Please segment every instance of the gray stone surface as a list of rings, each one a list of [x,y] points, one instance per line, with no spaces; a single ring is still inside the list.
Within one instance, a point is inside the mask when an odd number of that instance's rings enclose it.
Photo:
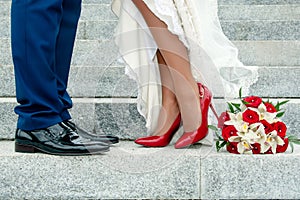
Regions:
[[[227,153],[213,153],[201,160],[201,199],[300,199],[300,184],[299,180],[300,176],[297,172],[300,164],[299,149],[297,145],[297,151],[293,154],[263,155],[250,156],[230,155]]]
[[[200,176],[200,160],[196,153],[201,153],[202,149],[176,151],[173,147],[158,149],[153,149],[139,148],[131,142],[124,142],[111,148],[111,151],[104,155],[85,157],[60,157],[38,154],[30,155],[15,153],[13,151],[13,142],[0,142],[0,156],[1,160],[0,167],[2,173],[0,175],[0,199],[47,199],[51,198],[56,199],[135,199],[139,198],[152,199],[197,199],[200,195]]]
[[[99,134],[113,134],[118,136],[123,139],[128,139],[132,140],[147,135],[144,118],[138,113],[134,99],[80,99],[73,99],[74,103],[74,107],[71,111],[74,121],[79,125],[89,131]],[[13,111],[13,109],[16,104],[13,100],[1,99],[0,108],[0,131],[0,139],[13,139],[16,125],[16,116]],[[288,125],[288,133],[298,136],[300,138],[299,126],[300,120],[300,100],[291,100],[285,107],[286,113],[282,120]],[[215,100],[217,112],[220,113],[225,110],[225,100]],[[270,99],[275,103],[276,103],[276,100]]]
[[[0,38],[0,64],[1,66],[8,65],[12,65],[11,46],[10,48],[10,39],[5,38],[5,39]]]
[[[103,66],[105,67],[110,66],[114,63],[120,58],[117,47],[116,46],[114,42],[115,41],[109,40],[104,41],[94,40],[77,40],[75,44],[72,62],[73,65],[88,66]]]
[[[222,4],[227,5],[277,5],[294,4],[299,4],[300,2],[299,0],[218,0],[218,3],[222,5]]]
[[[240,51],[240,59],[245,65],[252,66],[300,66],[299,52],[300,50],[300,41],[233,41]],[[88,41],[84,40],[77,40],[77,41],[74,51],[74,53],[72,65],[91,66],[95,65],[98,66],[107,66],[111,65],[117,61],[121,57],[118,55],[118,51],[113,41],[105,41],[101,42],[93,40]]]
[[[299,51],[300,53],[300,41],[299,40],[295,41],[233,41],[240,51],[240,59],[245,65],[252,66],[300,66]],[[109,66],[116,62],[120,57],[118,53],[118,50],[114,42],[109,40],[105,41],[91,40],[77,40],[75,46],[72,64],[74,65],[87,66]],[[1,45],[0,54],[0,61],[1,65],[12,65],[11,51],[10,46],[10,39],[0,39],[0,47]]]
[[[231,40],[269,40],[300,40],[300,35],[299,31],[300,27],[300,21],[226,21],[221,24],[224,32],[227,37]]]
[[[280,20],[264,21],[255,21],[257,20],[249,21],[238,21],[233,20],[229,21],[222,21],[221,24],[225,34],[232,40],[300,40],[300,35],[298,31],[300,25],[300,21],[284,21]],[[102,40],[107,39],[112,39],[115,27],[117,25],[117,21],[105,21],[101,22],[97,21],[82,21],[79,25],[79,33],[77,37],[79,39],[88,39],[93,40],[98,39]]]
[[[0,65],[0,69],[1,67],[0,74],[0,78],[1,76],[0,83],[1,87],[0,88],[0,97],[4,97],[15,96],[15,85],[14,74],[14,70],[12,66],[1,66],[1,63]]]
[[[100,97],[104,98],[111,97],[119,98],[124,97],[137,97],[137,84],[126,75],[124,67],[119,66],[99,67],[93,66],[89,67],[77,66],[72,66],[71,71],[68,89],[72,97]],[[274,98],[282,97],[287,98],[296,98],[300,96],[300,89],[299,84],[300,78],[300,66],[270,67],[259,67],[259,75],[258,82],[251,87],[251,93],[260,96]],[[15,91],[13,67],[11,66],[3,66],[0,72],[0,76],[3,77],[0,81],[0,96],[5,97],[10,97],[15,96]],[[213,95],[217,97],[221,95],[215,94]]]
[[[14,142],[1,142],[0,143],[0,171],[0,199],[130,199],[233,199],[300,199],[300,193],[298,189],[300,187],[299,176],[297,172],[300,161],[300,148],[296,147],[295,152],[275,155],[253,156],[238,156],[223,152],[218,154],[213,147],[196,145],[188,149],[177,150],[171,145],[164,148],[146,148],[140,147],[131,142],[123,142],[112,147],[110,152],[98,156],[80,157],[62,157],[39,154],[26,154],[14,153]]]
[[[1,126],[0,135],[0,140],[3,139],[13,139],[15,135],[16,125],[17,116],[16,116],[14,112],[14,108],[16,104],[9,100],[5,99],[1,99],[0,102],[0,128]]]
[[[263,4],[265,5],[220,5],[219,8],[219,17],[221,21],[234,20],[234,21],[239,20],[243,20],[256,21],[260,20],[262,22],[266,20],[270,21],[283,20],[287,20],[291,21],[300,20],[300,4],[294,4],[288,5],[290,4],[278,5],[267,5]]]
[[[300,97],[300,88],[299,84],[300,78],[300,66],[295,66],[293,67],[265,67],[259,68],[259,77],[257,83],[251,86],[249,93],[255,95],[263,97],[270,97],[268,98],[276,97],[274,98],[283,97],[291,97],[296,98]]]
[[[86,3],[82,4],[82,10],[80,20],[83,21],[105,21],[103,20],[110,21],[114,21],[118,19],[116,15],[112,12],[110,3],[111,1],[112,0],[108,0],[109,2],[109,4],[98,4],[98,1],[96,0],[97,4],[88,4]]]
[[[300,53],[300,41],[298,40],[296,41],[235,41],[234,43],[239,50],[240,54],[239,56],[241,61],[246,65],[253,66],[300,66],[299,51]]]
[[[298,31],[300,16],[300,4],[294,5],[220,5],[219,14],[222,26],[226,35],[232,40],[295,40],[300,38],[299,31]],[[117,18],[112,12],[109,4],[98,3],[96,4],[88,4],[84,3],[83,6],[81,18],[79,25],[77,39],[97,39],[102,40],[111,38],[114,32],[114,29],[117,23]],[[0,32],[0,38],[6,38],[10,37],[9,15],[10,3],[6,2],[0,2],[1,7],[0,14],[0,23],[1,27]]]

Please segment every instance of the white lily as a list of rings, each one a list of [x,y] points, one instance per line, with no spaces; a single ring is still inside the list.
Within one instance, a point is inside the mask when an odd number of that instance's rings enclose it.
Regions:
[[[244,104],[242,103],[240,106],[241,112],[244,112],[248,107]]]
[[[263,144],[267,141],[267,136],[265,132],[264,126],[260,123],[259,127],[258,128],[255,132],[255,133],[257,137],[257,138],[256,142],[262,145]]]
[[[237,132],[238,136],[233,136],[229,138],[229,142],[236,142],[238,143],[237,147],[240,154],[252,154],[252,149],[251,144],[252,144],[256,143],[257,137],[257,136],[254,132],[250,130],[249,132],[245,133]]]
[[[260,120],[265,120],[269,123],[271,124],[275,122],[277,114],[277,112],[273,113],[267,112],[267,109],[265,105],[263,104],[265,103],[261,103],[258,108]]]
[[[229,114],[230,120],[225,122],[224,124],[227,125],[233,125],[239,133],[240,132],[244,132],[244,133],[248,132],[249,124],[243,121],[242,113],[240,112],[236,114],[230,113]]]
[[[258,128],[263,124],[260,122],[252,124],[249,126],[250,130],[251,130],[255,132],[259,129]]]
[[[277,145],[281,145],[281,146],[285,144],[285,142],[280,138],[282,137],[279,137],[276,130],[273,131],[268,134],[265,142],[261,144],[261,153],[265,153],[271,146],[273,154],[277,153],[276,152]]]

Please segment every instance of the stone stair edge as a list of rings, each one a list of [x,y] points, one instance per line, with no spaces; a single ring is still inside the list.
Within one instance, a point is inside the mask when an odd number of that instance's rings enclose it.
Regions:
[[[138,137],[146,136],[147,132],[145,126],[145,119],[138,113],[136,103],[136,98],[124,98],[120,99],[116,98],[98,98],[94,99],[88,98],[73,98],[74,107],[70,110],[73,120],[83,128],[98,134],[111,134],[119,136],[122,139],[134,140]],[[15,98],[0,98],[0,125],[2,128],[0,131],[0,139],[13,139],[16,126],[17,115],[13,112],[14,108],[17,104]],[[300,99],[269,99],[275,103],[278,101],[291,100],[287,105],[282,108],[286,110],[286,113],[282,119],[288,125],[288,132],[300,138],[300,133],[298,127],[300,120]],[[214,99],[214,103],[217,111],[219,114],[227,109],[226,102],[229,100],[219,99]],[[182,134],[182,129],[178,131]],[[266,101],[268,98],[264,98]],[[215,125],[215,122],[211,123]]]
[[[297,27],[300,26],[300,21],[263,21],[248,21],[242,22],[237,20],[237,21],[231,20],[233,21],[227,21],[222,23],[223,31],[231,41],[300,41],[300,34],[297,30]],[[115,27],[115,21],[103,21],[103,23],[94,22],[90,21],[86,22],[82,21],[79,24],[78,34],[76,38],[79,40],[83,40],[90,41],[94,40],[102,41],[106,41],[112,38]],[[10,39],[10,30],[7,28],[3,28],[0,33],[0,39]]]
[[[93,98],[87,97],[71,97],[73,102],[76,104],[78,103],[87,104],[93,103],[96,104],[109,104],[113,103],[120,104],[136,104],[136,102],[137,98],[135,97],[103,97],[97,97]],[[289,100],[289,104],[300,104],[300,97],[298,98],[281,97],[273,98],[265,97],[261,97],[265,100],[269,100],[272,102],[282,101]],[[14,96],[12,97],[0,97],[0,103],[10,103],[17,104],[16,98]],[[227,100],[221,97],[213,97],[214,101],[218,104],[221,104],[222,102],[227,101]],[[238,97],[231,99],[234,101],[239,101]]]
[[[111,97],[117,98],[124,97],[137,97],[137,86],[134,80],[130,79],[125,73],[125,66],[112,67],[90,66],[87,67],[83,66],[72,66],[70,74],[68,90],[71,96],[76,97],[104,97],[102,98]],[[300,90],[297,83],[293,80],[300,76],[300,66],[285,66],[275,67],[271,66],[257,67],[253,66],[253,68],[257,68],[259,75],[257,83],[256,83],[250,87],[250,93],[267,96],[273,98],[279,97],[286,98],[295,98],[300,97]],[[0,90],[0,96],[5,97],[15,96],[15,88],[14,83],[13,66],[8,67],[3,67],[2,78],[0,81],[1,86]],[[273,91],[271,87],[280,87],[280,89]],[[89,76],[89,80],[85,78]],[[219,97],[219,94],[215,95]],[[126,84],[122,83],[126,82]]]
[[[243,20],[247,19],[247,16],[257,17],[262,20],[268,16],[270,20],[274,19],[279,19],[281,15],[284,19],[293,18],[290,20],[299,19],[299,12],[296,11],[300,9],[300,1],[299,4],[291,5],[292,4],[278,5],[219,5],[219,16],[221,20],[234,18],[238,18],[243,21]],[[91,15],[88,11],[89,8],[98,10],[94,6],[99,7],[98,11],[101,16],[106,15],[106,21],[110,21],[113,17],[115,21],[117,18],[110,9],[104,9],[110,6],[109,4],[83,4],[83,8],[81,18],[81,20],[90,18],[94,19],[96,17]],[[263,7],[266,7],[263,14],[260,10]],[[3,5],[9,6],[7,2],[2,3],[0,0],[0,4],[5,4]],[[275,10],[279,10],[282,12],[270,12],[275,9]],[[246,11],[241,13],[240,9]],[[270,14],[266,14],[267,11]]]
[[[272,0],[274,1],[266,0],[218,0],[218,4],[221,5],[267,5],[275,5],[294,4],[298,4],[300,3],[299,0]],[[113,1],[111,0],[83,0],[82,3],[85,4],[109,4]],[[12,1],[10,0],[0,0],[0,2],[5,2],[9,3]]]
[[[5,199],[9,198],[40,199],[60,199],[178,199],[300,199],[298,175],[296,172],[300,162],[300,149],[297,145],[294,153],[288,153],[273,155],[236,155],[223,152],[217,153],[213,147],[195,145],[191,148],[182,150],[175,150],[173,146],[158,149],[150,148],[140,148],[132,142],[123,142],[111,148],[111,151],[103,155],[80,157],[63,157],[40,154],[22,154],[13,152],[14,142],[2,142],[0,144],[0,167],[2,171],[0,175],[1,180],[0,185],[0,197]],[[263,178],[267,182],[277,183],[272,186],[272,190],[266,190],[259,181],[249,184],[250,179]],[[238,168],[243,174],[238,173],[230,172]],[[268,166],[263,168],[260,166]]]
[[[261,154],[249,156],[250,155],[242,155],[232,154],[228,152],[223,148],[220,152],[217,152],[215,145],[209,146],[211,145],[199,145],[191,146],[191,148],[183,149],[175,149],[170,145],[165,147],[157,148],[157,150],[161,150],[162,152],[156,152],[155,148],[139,148],[140,146],[131,141],[125,140],[121,140],[120,144],[116,144],[111,147],[113,151],[105,154],[113,154],[113,156],[119,156],[117,157],[136,155],[140,155],[140,153],[135,154],[135,151],[139,151],[142,153],[162,153],[164,149],[167,151],[172,151],[171,155],[163,153],[164,156],[169,157],[175,156],[173,155],[182,151],[182,156],[193,157],[199,158],[199,159],[203,160],[207,158],[207,156],[212,157],[217,157],[222,156],[229,157],[233,157],[238,159],[247,157],[251,157],[253,156],[258,158],[275,157],[298,157],[300,154],[300,145],[294,145],[294,152],[291,152],[291,150],[289,147],[286,152],[273,155],[263,155]],[[70,156],[65,157],[49,155],[50,154],[36,153],[32,154],[20,153],[15,152],[13,148],[14,144],[14,141],[8,141],[2,140],[0,143],[0,150],[0,157],[7,156],[11,156],[22,157],[24,156],[34,158],[44,157],[53,158],[57,158],[58,160],[62,160],[62,158],[66,158],[75,159],[85,158],[89,159],[88,157],[76,156]],[[122,145],[124,145],[124,148],[134,148],[130,151],[122,151]],[[198,152],[201,148],[205,149],[205,150]],[[102,157],[97,155],[92,157]]]
[[[246,65],[251,66],[300,66],[299,54],[300,44],[300,40],[286,41],[273,41],[231,41],[238,47],[241,61]],[[112,64],[116,62],[119,57],[118,51],[114,41],[108,40],[104,41],[94,40],[77,40],[75,43],[75,47],[74,51],[72,65],[98,65],[107,66]],[[0,49],[0,62],[3,65],[11,65],[11,52],[6,50],[10,48],[10,39],[0,39],[0,46],[5,47]],[[104,49],[108,52],[103,53]],[[109,49],[107,48],[109,45]]]

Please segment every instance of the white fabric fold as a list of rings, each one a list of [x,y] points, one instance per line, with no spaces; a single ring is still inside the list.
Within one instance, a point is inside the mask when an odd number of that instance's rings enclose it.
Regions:
[[[221,27],[218,17],[218,9],[217,0],[144,0],[151,11],[158,17],[167,24],[168,28],[172,33],[177,35],[189,51],[189,57],[195,79],[207,85],[215,96],[228,98],[229,97],[237,97],[239,88],[243,88],[244,94],[247,94],[250,86],[258,80],[257,67],[245,67],[238,59],[238,50],[224,34]],[[156,56],[157,46],[140,12],[130,0],[113,0],[112,5],[112,9],[119,18],[118,24],[115,35],[115,40],[122,58],[126,63],[126,74],[137,82],[138,86],[138,95],[137,104],[139,113],[146,118],[146,126],[150,135],[155,129],[161,104],[161,85],[158,65],[156,61]],[[205,144],[212,144],[212,134],[208,134],[210,135],[201,142]]]

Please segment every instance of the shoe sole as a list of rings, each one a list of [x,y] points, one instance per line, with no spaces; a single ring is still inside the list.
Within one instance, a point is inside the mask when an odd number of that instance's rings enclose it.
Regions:
[[[109,149],[107,149],[99,151],[92,152],[80,153],[60,153],[50,152],[35,146],[26,144],[20,144],[16,142],[15,143],[15,152],[22,153],[43,153],[52,155],[65,156],[81,156],[96,155],[100,155],[104,153],[109,151]]]

